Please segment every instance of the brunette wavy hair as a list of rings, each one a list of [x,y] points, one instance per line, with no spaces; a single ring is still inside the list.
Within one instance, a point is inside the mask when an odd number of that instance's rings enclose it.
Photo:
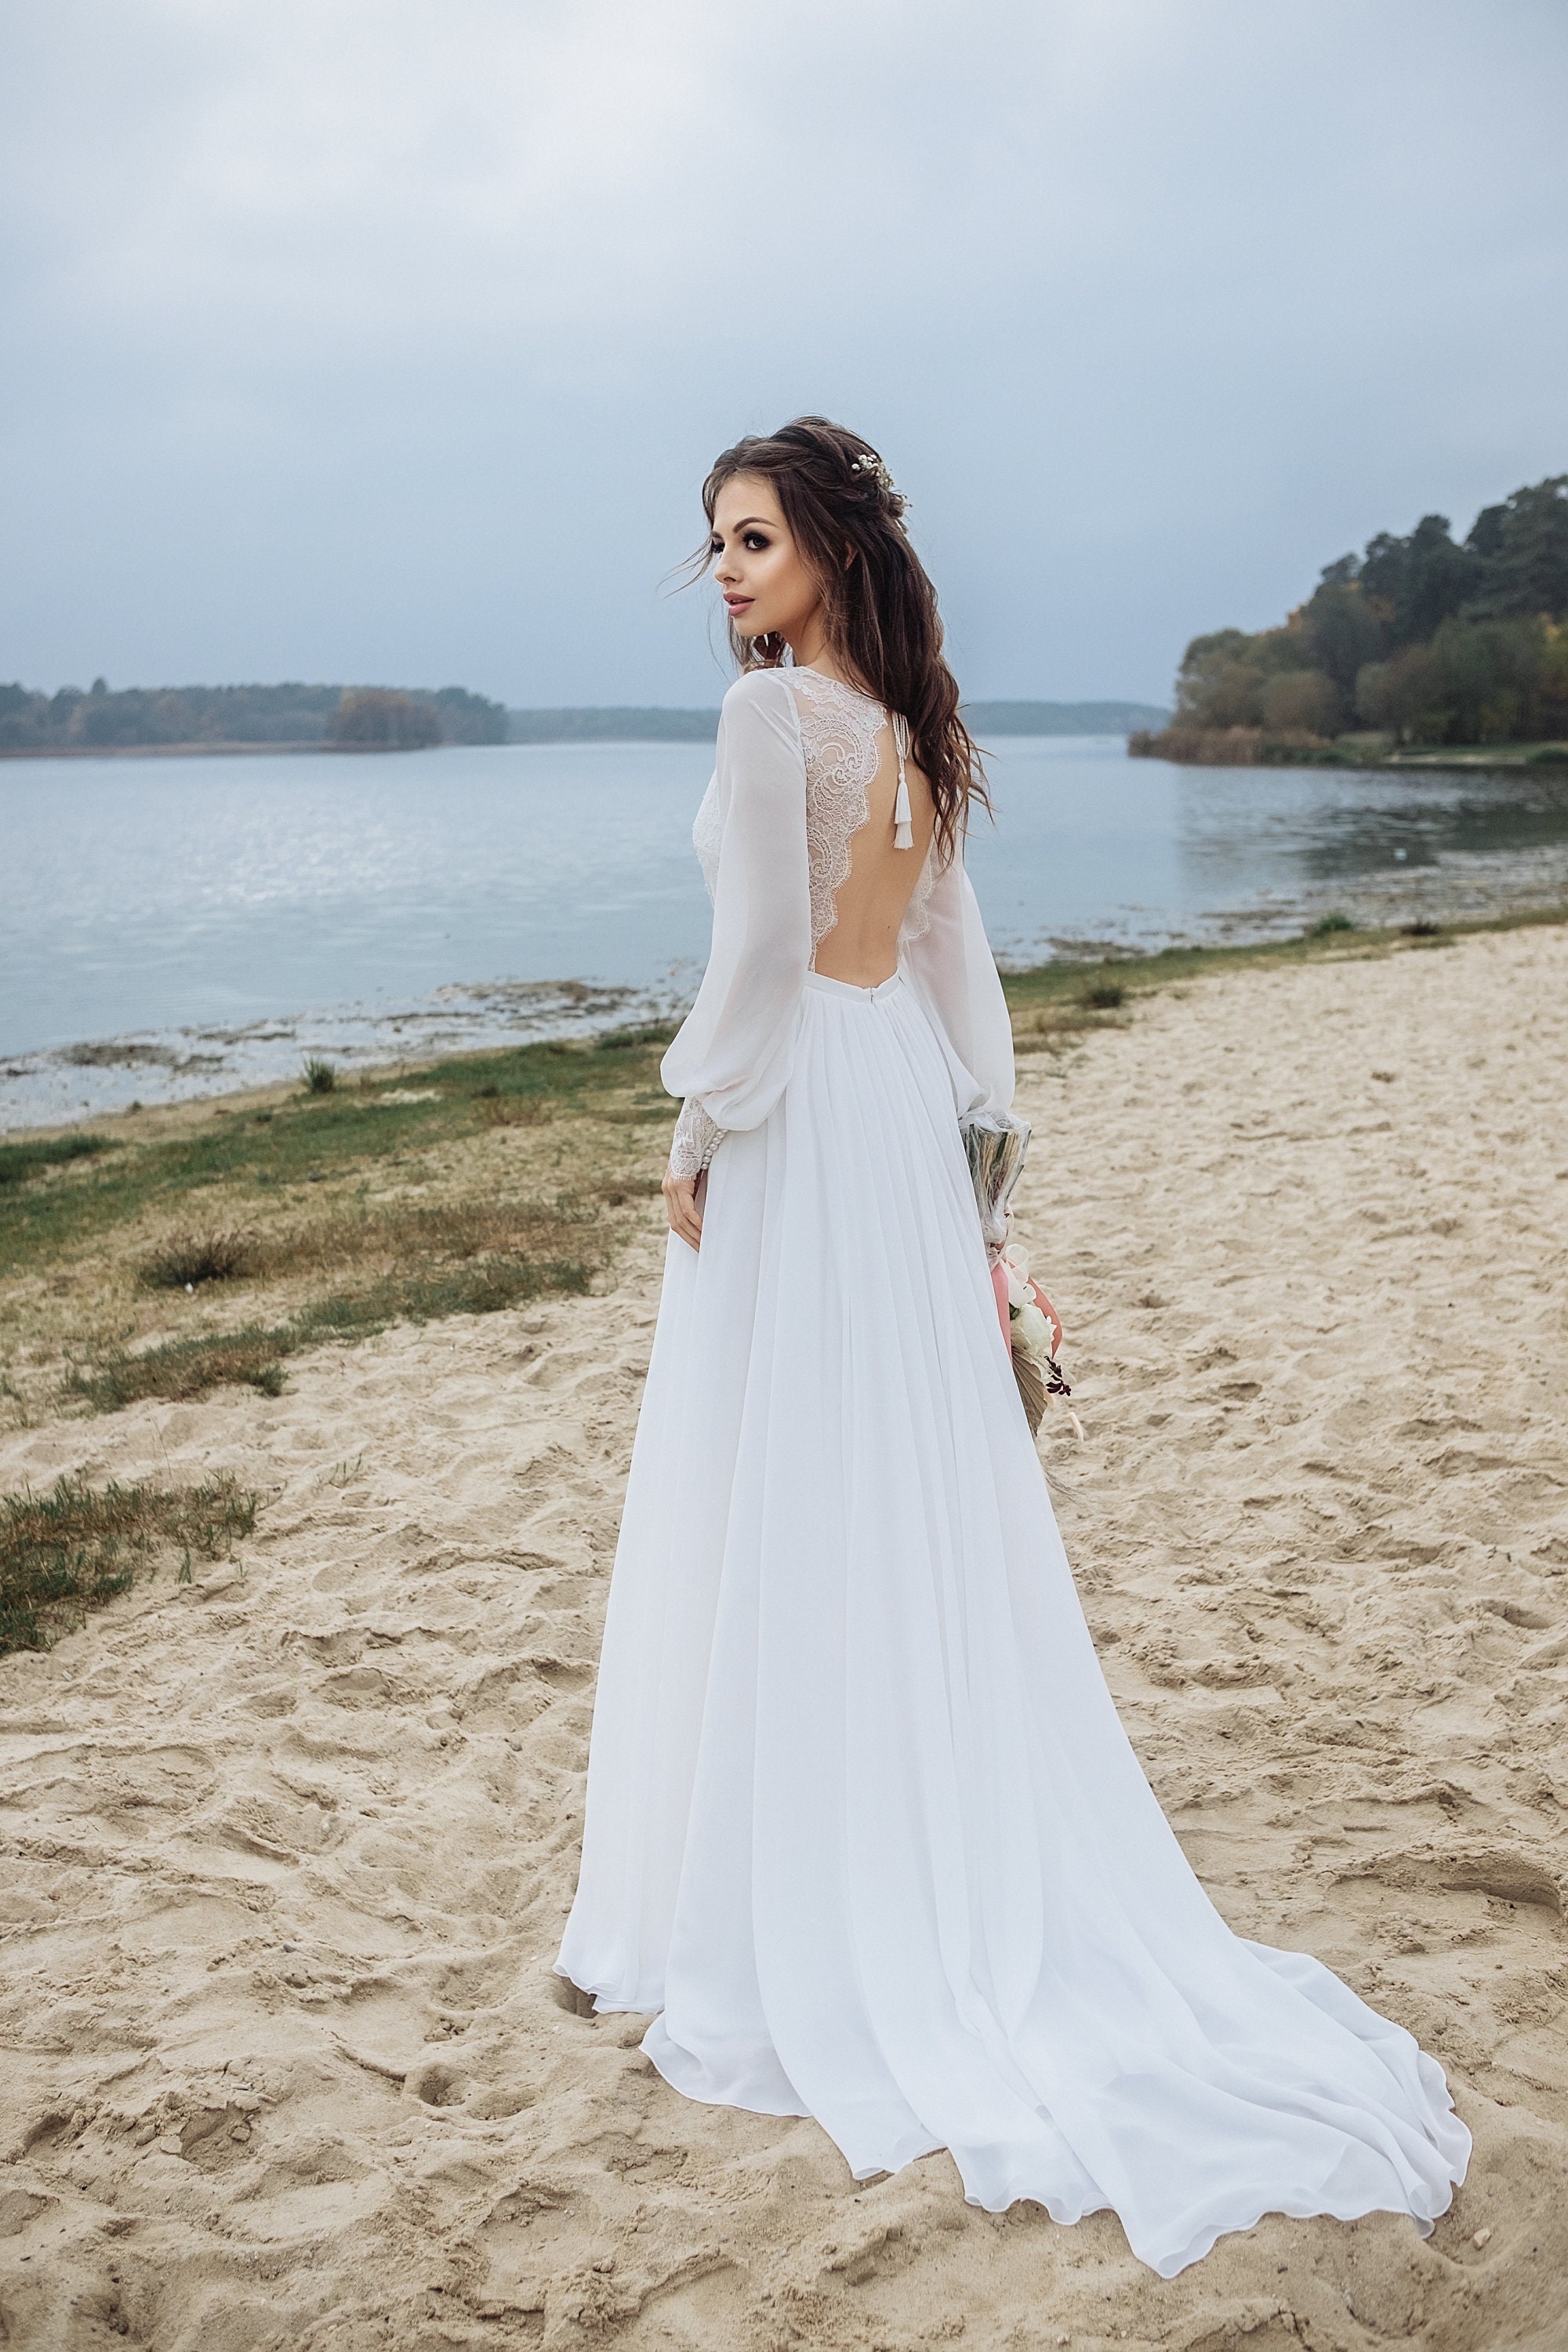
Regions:
[[[771,435],[748,436],[719,455],[703,486],[702,503],[710,527],[722,488],[737,475],[759,476],[771,484],[799,553],[820,588],[827,642],[852,678],[910,726],[912,755],[932,793],[939,859],[949,862],[965,828],[972,802],[990,809],[981,756],[961,717],[958,685],[942,655],[943,634],[934,586],[909,541],[902,520],[907,507],[877,451],[858,436],[820,416],[796,417]],[[730,625],[731,648],[741,671],[781,666],[788,649],[777,635],[745,636]],[[711,555],[707,544],[693,557],[693,571],[705,570]]]

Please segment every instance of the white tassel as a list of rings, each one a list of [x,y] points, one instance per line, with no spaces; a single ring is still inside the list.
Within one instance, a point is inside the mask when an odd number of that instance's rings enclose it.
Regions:
[[[905,769],[910,740],[908,724],[901,715],[895,714],[892,722],[898,761],[898,780],[894,808],[894,847],[898,850],[910,849],[913,845],[911,810]]]

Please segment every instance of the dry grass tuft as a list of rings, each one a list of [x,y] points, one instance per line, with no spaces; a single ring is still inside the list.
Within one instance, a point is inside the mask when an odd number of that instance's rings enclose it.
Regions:
[[[498,1089],[482,1090],[475,1098],[482,1125],[489,1129],[547,1124],[561,1115],[561,1107],[551,1097],[544,1095],[501,1095]]]
[[[221,1385],[247,1385],[271,1396],[282,1392],[281,1358],[299,1343],[288,1329],[267,1330],[252,1326],[233,1333],[176,1340],[133,1353],[110,1353],[91,1367],[73,1369],[67,1382],[68,1391],[102,1411],[113,1411],[153,1396],[170,1402],[190,1402]]]
[[[588,1179],[578,1202],[562,1204],[464,1198],[429,1204],[380,1203],[253,1242],[246,1271],[259,1281],[319,1274],[359,1276],[356,1286],[325,1296],[306,1296],[287,1320],[170,1340],[136,1349],[110,1349],[71,1370],[68,1391],[100,1411],[113,1411],[150,1398],[185,1402],[224,1385],[247,1385],[268,1396],[282,1393],[286,1358],[330,1340],[354,1341],[398,1322],[427,1322],[451,1314],[490,1314],[546,1295],[582,1294],[612,1253],[615,1236],[598,1213],[657,1192],[657,1182],[632,1176]]]
[[[193,1553],[216,1559],[255,1528],[256,1496],[241,1492],[233,1477],[222,1473],[202,1486],[167,1488],[111,1483],[100,1490],[63,1475],[47,1496],[26,1493],[0,1495],[0,1653],[43,1646],[132,1583],[136,1567],[163,1549],[183,1548],[186,1577]]]
[[[242,1280],[260,1271],[263,1254],[256,1234],[239,1230],[172,1234],[142,1260],[139,1270],[142,1285],[153,1289],[194,1289],[208,1282]]]

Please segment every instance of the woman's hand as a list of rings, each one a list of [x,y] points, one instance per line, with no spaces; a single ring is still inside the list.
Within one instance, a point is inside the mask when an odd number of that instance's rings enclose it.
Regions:
[[[695,1251],[700,1249],[702,1222],[700,1196],[705,1190],[705,1170],[695,1177],[679,1176],[668,1168],[661,1184],[669,1228]]]

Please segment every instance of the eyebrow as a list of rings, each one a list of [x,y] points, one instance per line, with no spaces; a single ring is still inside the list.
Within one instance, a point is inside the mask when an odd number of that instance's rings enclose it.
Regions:
[[[731,527],[737,532],[753,524],[767,529],[773,528],[772,522],[758,517],[749,517],[739,520]],[[719,526],[715,525],[715,530]]]

